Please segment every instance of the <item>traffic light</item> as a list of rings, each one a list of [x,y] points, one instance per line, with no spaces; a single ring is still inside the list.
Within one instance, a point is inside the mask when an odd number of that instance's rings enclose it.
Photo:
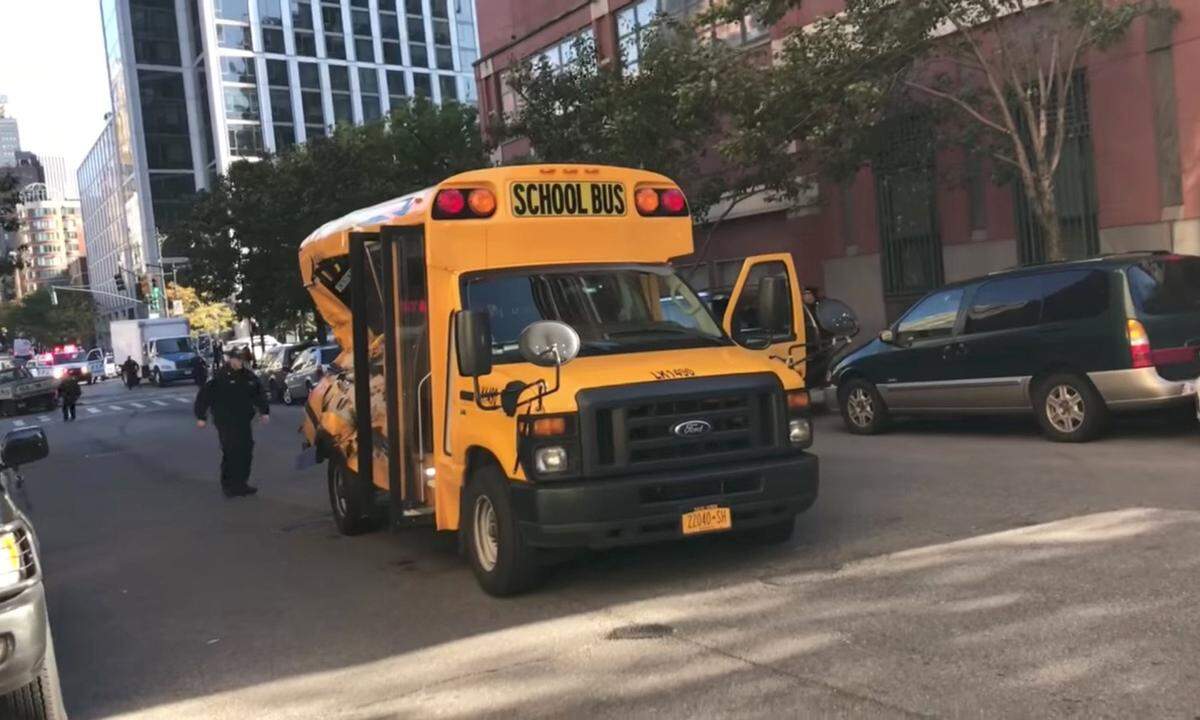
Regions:
[[[117,272],[113,277],[117,293],[118,292],[123,292],[126,290],[126,286],[124,277],[121,272]]]

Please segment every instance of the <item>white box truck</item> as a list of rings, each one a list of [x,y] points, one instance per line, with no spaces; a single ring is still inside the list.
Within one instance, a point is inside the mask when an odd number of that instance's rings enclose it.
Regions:
[[[110,325],[114,359],[118,366],[131,356],[141,366],[143,376],[161,386],[173,381],[192,377],[194,365],[199,359],[194,340],[190,336],[190,329],[186,318],[157,318],[112,321]]]

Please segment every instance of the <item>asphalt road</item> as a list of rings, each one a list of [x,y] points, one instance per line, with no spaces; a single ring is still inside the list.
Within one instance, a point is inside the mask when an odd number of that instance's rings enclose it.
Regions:
[[[822,496],[786,547],[760,548],[726,537],[583,556],[558,569],[542,591],[501,602],[481,594],[450,538],[423,528],[342,539],[329,521],[323,467],[294,471],[300,410],[275,406],[272,425],[256,429],[256,498],[227,500],[218,493],[216,433],[195,429],[188,402],[194,387],[124,389],[111,382],[87,388],[76,424],[20,418],[49,428],[52,456],[24,473],[44,556],[50,608],[67,705],[73,718],[412,718],[438,717],[1121,716],[1200,717],[1200,500],[1200,431],[1190,424],[1153,418],[1119,425],[1113,437],[1081,447],[1046,443],[1026,420],[925,422],[876,438],[848,437],[831,417],[818,423],[817,451],[822,461]]]

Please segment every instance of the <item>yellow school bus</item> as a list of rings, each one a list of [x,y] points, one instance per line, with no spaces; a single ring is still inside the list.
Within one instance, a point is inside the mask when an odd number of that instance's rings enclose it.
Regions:
[[[796,516],[815,502],[819,480],[801,362],[794,360],[805,342],[799,287],[791,258],[787,253],[747,258],[723,317],[718,318],[667,262],[693,252],[692,224],[685,196],[671,179],[650,172],[613,167],[557,164],[485,169],[459,174],[436,186],[334,219],[311,234],[299,249],[303,280],[345,351],[306,402],[305,444],[318,460],[326,460],[332,513],[341,532],[353,535],[389,522],[433,521],[438,530],[457,531],[478,581],[489,594],[509,595],[533,587],[553,550],[608,547],[731,531],[775,543],[791,537]]]

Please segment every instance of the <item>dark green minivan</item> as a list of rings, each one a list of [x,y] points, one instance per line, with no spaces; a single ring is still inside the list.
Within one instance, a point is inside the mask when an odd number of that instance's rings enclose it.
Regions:
[[[873,341],[842,359],[831,373],[845,424],[852,433],[869,434],[883,430],[895,415],[941,414],[946,415],[1034,412],[1047,437],[1060,441],[1087,441],[1102,432],[1110,413],[1196,403],[1196,381],[1200,373],[1200,257],[1163,253],[1134,253],[1023,268],[946,286],[924,296]]]

